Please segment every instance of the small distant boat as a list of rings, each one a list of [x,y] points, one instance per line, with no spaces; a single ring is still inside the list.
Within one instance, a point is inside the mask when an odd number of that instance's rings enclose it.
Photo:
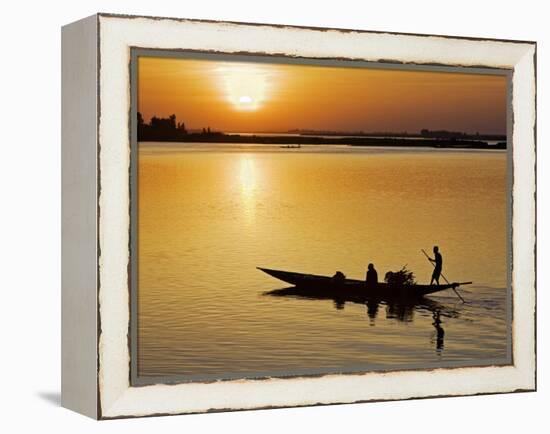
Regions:
[[[420,298],[426,295],[436,293],[448,289],[455,289],[461,285],[471,284],[473,282],[457,282],[441,285],[428,285],[420,284],[396,286],[385,283],[379,283],[373,287],[367,287],[366,281],[345,278],[337,279],[327,276],[300,273],[256,267],[261,271],[277,279],[290,284],[295,287],[272,291],[273,295],[294,295],[306,297],[339,299],[353,301],[366,300],[370,298],[385,299],[411,299]]]
[[[288,144],[290,145],[284,145],[280,146],[280,148],[287,149],[297,149],[301,148],[301,145],[299,144],[294,145]]]

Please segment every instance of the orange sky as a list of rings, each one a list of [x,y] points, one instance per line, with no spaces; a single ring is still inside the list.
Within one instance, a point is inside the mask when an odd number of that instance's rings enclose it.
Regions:
[[[443,129],[455,131],[506,134],[506,76],[486,75],[318,66],[237,62],[209,60],[139,57],[138,108],[147,123],[152,115],[166,117],[173,113],[191,130],[210,126],[214,130],[229,132],[281,132],[296,128],[303,129],[341,131],[370,131],[417,132],[421,129]]]

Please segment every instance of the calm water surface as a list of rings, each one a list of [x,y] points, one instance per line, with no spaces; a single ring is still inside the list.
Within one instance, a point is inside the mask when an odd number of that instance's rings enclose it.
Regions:
[[[474,365],[506,361],[510,350],[507,323],[507,185],[506,152],[354,148],[343,146],[304,146],[300,149],[282,149],[277,146],[141,143],[139,152],[138,297],[138,376],[148,378],[171,376],[199,379],[440,366],[456,364]],[[444,260],[443,273],[452,281],[472,280],[475,284],[461,290],[468,303],[463,305],[451,290],[443,292],[416,306],[347,303],[268,296],[263,293],[286,285],[258,271],[256,266],[328,275],[340,269],[349,277],[364,278],[367,263],[374,262],[380,277],[407,264],[421,283],[429,282],[432,268],[419,249],[428,249],[439,244]]]

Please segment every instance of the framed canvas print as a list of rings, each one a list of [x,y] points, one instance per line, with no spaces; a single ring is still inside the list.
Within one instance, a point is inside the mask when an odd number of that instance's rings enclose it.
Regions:
[[[529,42],[98,14],[63,27],[63,173],[62,404],[96,419],[528,391],[536,389],[535,322],[535,123],[536,44]]]

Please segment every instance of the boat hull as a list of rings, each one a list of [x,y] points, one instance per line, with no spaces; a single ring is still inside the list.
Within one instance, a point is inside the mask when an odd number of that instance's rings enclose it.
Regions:
[[[385,283],[379,283],[375,285],[367,285],[365,281],[350,279],[334,279],[332,277],[276,270],[258,267],[258,269],[275,278],[295,286],[292,288],[286,288],[282,290],[278,290],[278,295],[294,295],[306,297],[317,297],[348,300],[352,301],[361,300],[372,298],[383,299],[409,299],[420,298],[426,295],[457,287],[459,283],[453,283],[442,285],[423,285],[419,284],[413,285],[392,286]]]

